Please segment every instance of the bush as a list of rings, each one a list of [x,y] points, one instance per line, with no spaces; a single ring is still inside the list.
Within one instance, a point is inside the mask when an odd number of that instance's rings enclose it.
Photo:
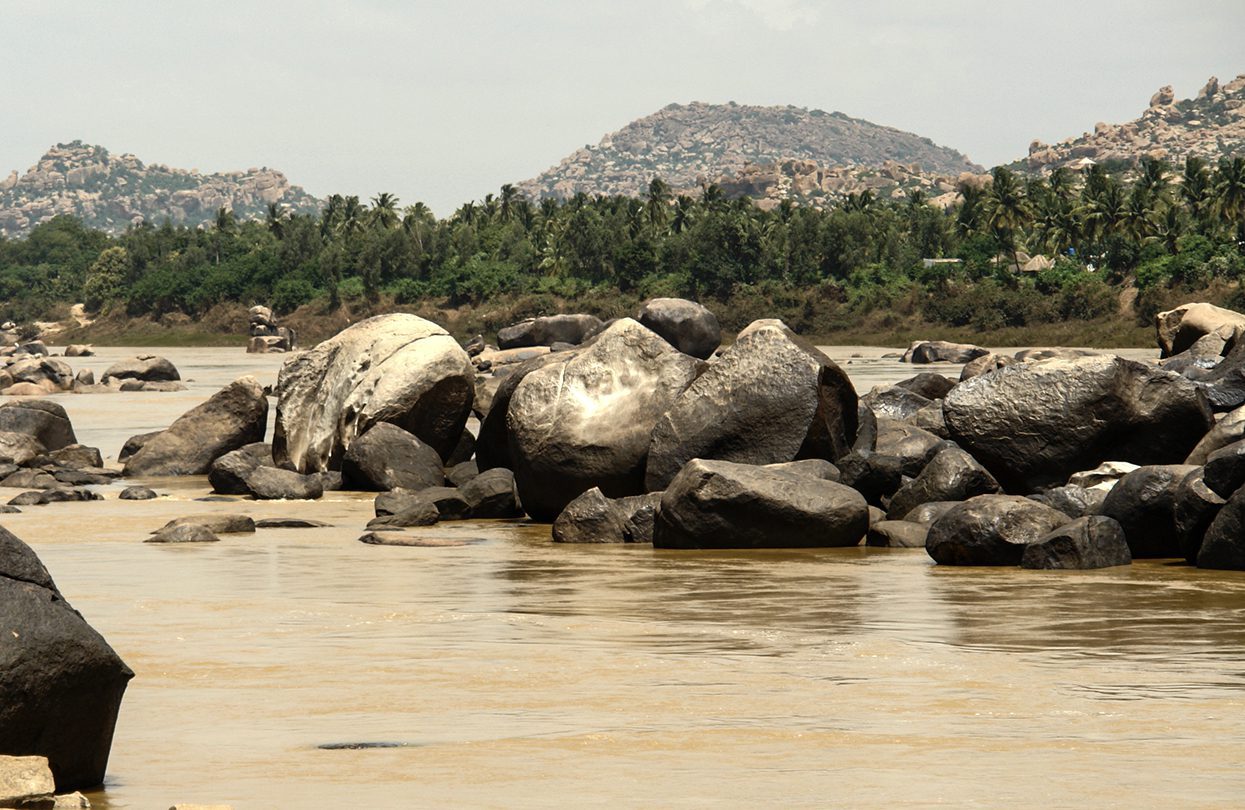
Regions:
[[[274,311],[278,314],[287,314],[312,301],[318,295],[318,291],[313,284],[305,279],[299,278],[287,278],[277,282],[272,295],[272,304]]]
[[[343,301],[359,302],[365,297],[366,291],[363,280],[357,276],[353,276],[342,280],[338,288],[338,294]]]

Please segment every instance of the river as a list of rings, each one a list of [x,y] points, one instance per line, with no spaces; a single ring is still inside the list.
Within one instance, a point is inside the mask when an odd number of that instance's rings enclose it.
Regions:
[[[205,478],[147,481],[168,497],[148,502],[107,501],[29,507],[3,524],[39,552],[65,595],[135,670],[118,722],[106,786],[89,795],[95,808],[164,808],[176,802],[221,802],[244,808],[851,806],[1232,807],[1245,802],[1245,574],[1202,571],[1161,561],[1087,573],[935,567],[923,551],[854,548],[800,552],[672,552],[643,547],[555,547],[546,528],[515,522],[441,524],[422,532],[466,544],[435,548],[379,547],[356,542],[372,510],[370,497],[335,492],[314,503],[203,502]],[[61,396],[81,439],[113,459],[126,436],[159,428],[241,373],[272,383],[282,358],[226,349],[161,350],[191,381],[188,392]],[[150,545],[141,539],[170,518],[193,513],[242,511],[257,517],[293,514],[332,523],[330,528],[262,530],[201,546]],[[878,349],[831,347],[861,392],[920,370],[878,358]],[[70,363],[97,371],[134,350],[109,349]],[[384,742],[375,748],[321,746]]]

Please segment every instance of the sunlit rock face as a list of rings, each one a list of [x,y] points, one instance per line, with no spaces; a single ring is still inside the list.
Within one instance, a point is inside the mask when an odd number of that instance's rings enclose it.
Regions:
[[[552,521],[571,500],[596,485],[609,498],[643,493],[644,472],[653,425],[694,378],[700,361],[679,352],[655,333],[630,318],[619,320],[568,361],[530,371],[514,391],[507,410],[510,454],[523,507],[533,519]]]
[[[373,317],[354,325],[312,349],[285,362],[278,381],[278,401],[273,450],[275,462],[305,473],[338,468],[351,441],[376,423],[391,422],[416,436],[446,458],[460,439],[471,405],[474,388],[474,370],[466,353],[442,327],[413,315],[397,313]]]

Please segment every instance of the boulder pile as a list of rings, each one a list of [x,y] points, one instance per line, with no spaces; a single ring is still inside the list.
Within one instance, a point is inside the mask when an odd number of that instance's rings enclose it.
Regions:
[[[296,335],[293,329],[278,326],[271,309],[258,305],[249,309],[249,340],[246,353],[282,353],[292,351],[296,345]]]

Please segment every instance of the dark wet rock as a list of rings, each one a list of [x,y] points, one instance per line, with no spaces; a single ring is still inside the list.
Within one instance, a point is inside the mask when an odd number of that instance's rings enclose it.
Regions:
[[[108,384],[111,380],[166,381],[177,381],[181,379],[180,375],[176,368],[171,362],[164,358],[152,355],[140,355],[140,356],[118,362],[108,368],[104,373],[101,379],[101,383]]]
[[[84,502],[105,500],[102,495],[84,488],[55,488],[42,491],[38,501],[40,505],[62,502]]]
[[[698,303],[678,298],[654,298],[643,303],[637,318],[639,322],[656,333],[681,352],[702,359],[709,359],[721,343],[721,332],[717,318],[713,313]]]
[[[947,446],[938,452],[914,479],[894,493],[889,504],[888,515],[889,519],[903,519],[916,507],[923,503],[942,501],[961,501],[980,495],[996,493],[1001,489],[994,477],[970,455],[957,447]]]
[[[1222,360],[1209,369],[1192,367],[1184,369],[1184,375],[1194,381],[1195,385],[1203,392],[1214,411],[1231,411],[1245,405],[1245,341],[1237,340]]]
[[[1196,558],[1198,568],[1225,570],[1245,570],[1245,488],[1241,488],[1234,493],[1218,511],[1205,534]]]
[[[255,521],[256,529],[309,529],[330,527],[332,524],[316,520],[295,518],[266,518]]]
[[[43,490],[33,490],[20,493],[9,500],[7,505],[14,506],[25,506],[40,505],[43,492]]]
[[[480,471],[475,461],[464,461],[445,470],[445,478],[452,486],[459,487],[463,486],[478,475]]]
[[[476,442],[476,461],[481,471],[498,467],[510,469],[513,465],[510,447],[510,429],[508,421],[508,413],[511,400],[518,385],[531,373],[551,365],[560,365],[568,362],[576,353],[569,352],[556,355],[543,355],[517,365],[498,385],[487,413],[482,419]]]
[[[144,446],[148,441],[161,433],[163,431],[156,431],[148,433],[136,435],[131,437],[125,442],[118,455],[118,463],[124,463]]]
[[[553,522],[551,535],[555,543],[626,543],[626,518],[613,500],[604,496],[599,488],[593,487],[569,503]]]
[[[150,438],[125,463],[125,475],[133,476],[208,475],[213,461],[229,452],[249,444],[262,441],[267,425],[268,404],[261,386],[254,377],[243,377],[220,390],[205,402],[179,417],[169,428]]]
[[[458,464],[470,461],[474,457],[476,440],[474,435],[468,430],[464,429],[459,441],[450,452],[444,461],[445,467],[452,467]]]
[[[804,475],[725,461],[696,459],[687,464],[664,493],[654,526],[654,546],[660,548],[778,548],[852,546],[860,544],[868,528],[867,504],[861,494],[843,485]]]
[[[0,404],[0,432],[11,432],[25,434],[34,438],[48,451],[54,451],[78,442],[68,416],[63,407],[57,403],[45,400],[23,400],[16,402],[8,402]]]
[[[1245,483],[1245,440],[1241,440],[1211,452],[1208,457],[1204,469],[1204,480],[1206,485],[1223,498],[1228,498]]]
[[[1177,490],[1187,476],[1198,469],[1194,466],[1173,464],[1143,466],[1123,477],[1112,489],[1102,505],[1100,513],[1119,522],[1123,528],[1133,559],[1181,557],[1185,554],[1174,530],[1174,513]]]
[[[249,516],[238,514],[202,514],[200,515],[186,516],[169,521],[162,529],[185,524],[195,524],[204,526],[214,533],[218,534],[237,533],[253,533],[256,529],[255,521]]]
[[[866,545],[872,547],[911,548],[924,548],[929,527],[923,524],[899,520],[883,520],[871,525],[866,536]]]
[[[436,524],[441,518],[441,512],[432,496],[423,497],[423,493],[416,493],[403,504],[403,508],[396,513],[385,515],[379,515],[368,523],[368,529],[375,529],[428,526]]]
[[[649,491],[660,491],[692,458],[715,459],[757,465],[820,457],[835,462],[850,450],[858,432],[858,402],[854,388],[844,372],[824,354],[792,332],[779,320],[763,320],[752,323],[679,397],[653,428],[644,483]]]
[[[879,419],[886,419],[903,421],[912,418],[923,408],[931,404],[932,400],[910,390],[896,386],[877,386],[860,398],[861,403],[867,405]]]
[[[150,500],[158,497],[157,493],[153,490],[147,487],[139,486],[132,486],[124,489],[119,496],[119,500]]]
[[[873,452],[876,448],[879,430],[879,422],[876,416],[868,406],[858,401],[857,412],[857,429],[856,436],[851,445],[851,450],[859,452]]]
[[[912,509],[903,517],[904,521],[918,523],[927,527],[931,525],[938,519],[960,503],[959,501],[934,501],[921,504]]]
[[[929,372],[924,372],[899,382],[894,386],[917,394],[929,400],[943,399],[954,386],[958,382],[940,374]]]
[[[973,345],[952,343],[946,341],[937,340],[933,341],[914,341],[901,358],[901,362],[924,364],[937,362],[960,363],[967,363],[976,358],[989,354],[988,350]]]
[[[903,473],[914,478],[945,445],[945,440],[930,432],[906,423],[887,418],[879,418],[877,438],[874,446],[878,454],[899,458],[902,462]]]
[[[530,319],[498,330],[498,346],[502,349],[548,346],[554,343],[580,344],[603,325],[601,320],[595,316],[583,314],[561,314]]]
[[[1057,509],[1072,518],[1079,518],[1098,514],[1107,495],[1107,491],[1102,489],[1088,489],[1078,486],[1066,485],[1028,496],[1035,500]]]
[[[0,461],[6,466],[18,466],[28,464],[45,453],[45,448],[35,437],[22,433],[10,431],[0,431]]]
[[[366,533],[358,538],[359,542],[372,545],[427,548],[447,548],[468,546],[484,542],[484,538],[444,537],[433,537],[402,532],[400,529],[379,529]],[[391,744],[375,743],[340,745],[336,747],[364,748],[399,747]]]
[[[364,490],[383,491],[401,488],[415,490],[442,485],[444,481],[443,462],[436,450],[396,425],[382,422],[375,425],[352,442],[342,461],[342,477],[352,485]]]
[[[351,326],[312,349],[286,359],[277,384],[278,402],[273,447],[276,464],[305,473],[337,469],[348,446],[377,423],[391,423],[414,435],[444,458],[459,440],[469,414],[474,390],[474,369],[467,354],[443,328],[414,315],[396,313],[372,317]]]
[[[326,471],[317,474],[321,482],[323,491],[327,492],[334,491],[340,491],[344,489],[344,480],[340,471]]]
[[[1178,462],[1185,458],[1213,423],[1205,400],[1190,381],[1157,368],[1111,356],[1019,364],[960,383],[944,399],[944,414],[951,437],[985,466],[1008,491],[1027,493],[1064,483],[1071,474],[1111,459],[1146,465]]]
[[[457,488],[438,486],[415,491],[411,490],[395,490],[377,497],[374,507],[377,517],[397,516],[416,508],[422,511],[424,504],[430,503],[438,510],[438,520],[458,520],[466,518],[470,511],[470,505]]]
[[[507,416],[513,470],[523,507],[535,521],[552,521],[573,498],[595,485],[612,498],[645,492],[645,465],[655,425],[694,378],[700,361],[681,353],[634,320],[621,318],[582,349],[564,354],[571,357],[565,364],[532,370],[522,379],[510,399]]]
[[[990,494],[976,496],[950,509],[930,526],[926,541],[926,550],[938,564],[980,566],[1004,565],[1019,566],[1026,546],[1039,541],[1051,531],[1069,522],[1067,515],[1044,504],[1019,496]]]
[[[613,501],[624,517],[624,540],[628,543],[652,544],[656,514],[660,506],[661,497],[664,493],[658,492],[635,496],[627,496]]]
[[[115,724],[124,691],[133,674],[101,636],[67,602],[34,552],[9,532],[0,527],[0,635],[0,696],[0,753],[47,757],[58,791],[64,792],[98,786],[104,779]]]
[[[51,462],[66,468],[103,468],[103,461],[101,453],[97,448],[85,446],[80,444],[71,444],[48,453],[47,457]]]
[[[1189,454],[1184,463],[1194,465],[1205,465],[1211,453],[1245,438],[1245,407],[1240,407],[1221,416]]]
[[[255,442],[226,453],[213,461],[208,473],[208,479],[215,492],[221,494],[248,494],[245,477],[256,469],[262,466],[274,466],[271,444]]]
[[[1173,519],[1175,536],[1187,562],[1195,564],[1204,538],[1211,524],[1226,500],[1207,486],[1203,478],[1203,468],[1197,468],[1185,477],[1176,489],[1173,510]]]
[[[260,500],[316,500],[323,496],[323,485],[318,474],[304,475],[293,471],[271,467],[258,467],[245,474],[243,478],[248,494]]]
[[[802,459],[802,460],[763,465],[765,468],[810,476],[830,481],[839,482],[842,477],[837,467],[824,459]]]
[[[840,472],[840,482],[860,492],[869,504],[880,506],[888,502],[893,494],[903,485],[904,471],[904,460],[897,457],[876,453],[853,451],[840,458],[836,466]]]
[[[960,381],[964,381],[1011,365],[1017,362],[1013,357],[991,353],[987,353],[966,363],[961,371]]]
[[[58,483],[54,477],[43,470],[35,469],[21,469],[8,476],[0,482],[0,487],[27,489],[47,489],[55,487]]]
[[[0,463],[0,481],[21,469],[18,465],[10,463]]]
[[[14,506],[6,504],[4,505],[0,505],[0,514],[20,514],[22,510]]]
[[[162,528],[145,540],[146,543],[202,543],[219,542],[219,537],[204,525],[192,523],[183,523]]]
[[[514,475],[511,471],[504,468],[493,468],[482,472],[458,489],[470,506],[469,517],[476,519],[502,519],[520,517],[524,514],[519,498]]]
[[[933,401],[928,405],[923,407],[905,421],[912,426],[922,429],[931,434],[948,441],[951,437],[946,424],[941,401]]]
[[[1057,528],[1034,543],[1024,547],[1020,567],[1028,569],[1093,569],[1129,565],[1132,559],[1123,528],[1112,518],[1101,516],[1084,516]]]
[[[56,483],[75,487],[99,485],[106,485],[111,483],[118,477],[110,470],[105,471],[68,469],[69,470],[54,470],[52,474]]]

